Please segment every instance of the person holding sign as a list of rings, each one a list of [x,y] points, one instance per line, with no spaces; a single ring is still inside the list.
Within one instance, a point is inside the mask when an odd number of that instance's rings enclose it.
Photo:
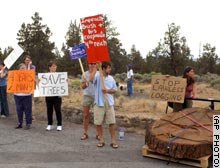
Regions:
[[[115,118],[114,103],[114,99],[113,94],[116,93],[117,89],[116,83],[114,79],[110,74],[111,70],[111,64],[108,62],[103,62],[101,66],[101,62],[96,64],[97,69],[99,69],[98,73],[95,68],[90,76],[90,81],[94,83],[95,87],[95,96],[94,117],[94,122],[97,128],[100,139],[99,144],[98,142],[97,147],[103,147],[105,144],[103,137],[103,132],[102,125],[104,121],[108,124],[109,124],[109,129],[111,136],[111,142],[110,146],[115,149],[119,147],[118,146],[115,142],[115,125],[116,121]]]
[[[36,71],[36,66],[32,64],[32,62],[31,58],[29,54],[25,54],[24,58],[24,62],[26,66],[27,71],[28,70],[32,70]],[[34,114],[32,114],[32,120],[35,120]],[[34,102],[33,99],[32,101]]]
[[[133,65],[129,64],[127,66],[127,96],[132,96],[132,81],[133,73],[132,66]]]
[[[52,130],[53,126],[52,128],[53,122],[53,109],[55,109],[57,122],[57,131],[61,131],[62,129],[62,115],[61,110],[62,98],[59,96],[49,96],[45,97],[45,99],[47,108],[47,112],[48,126],[46,128],[47,132],[48,131]],[[48,65],[49,71],[51,73],[55,73],[57,68],[56,63],[52,61],[50,61]]]
[[[7,79],[8,72],[9,71],[5,70],[5,65],[4,63],[0,63],[0,72],[1,70],[0,75],[0,95],[1,111],[1,116],[2,118],[10,116],[9,115],[9,111],[8,106],[7,95],[6,91]]]
[[[197,84],[194,78],[194,69],[192,67],[188,66],[187,66],[184,71],[183,74],[183,78],[186,78],[187,84],[186,86],[185,97],[192,98],[197,98]],[[185,108],[192,108],[193,103],[192,100],[187,100],[185,99],[183,104],[181,103],[174,103],[173,106],[173,112],[177,112]]]
[[[81,138],[81,140],[84,140],[88,138],[88,131],[89,119],[89,115],[90,107],[93,106],[94,102],[95,89],[94,84],[89,81],[90,74],[92,73],[94,68],[96,68],[96,63],[89,63],[88,66],[88,71],[85,72],[82,76],[81,86],[83,90],[82,104],[83,108],[83,122],[84,132]],[[98,132],[97,130],[96,140],[97,139],[99,139]]]
[[[36,66],[32,64],[32,62],[31,58],[27,53],[24,57],[24,62],[26,66],[27,71],[28,70],[32,69],[36,70]]]
[[[18,125],[14,128],[18,129],[22,128],[23,120],[23,113],[25,113],[26,121],[26,129],[30,129],[32,122],[32,93],[26,93],[28,92],[23,93],[19,92],[15,92],[17,93],[14,93],[14,97],[15,101],[17,114],[18,120]],[[26,70],[26,67],[24,63],[20,63],[18,67],[19,70]]]

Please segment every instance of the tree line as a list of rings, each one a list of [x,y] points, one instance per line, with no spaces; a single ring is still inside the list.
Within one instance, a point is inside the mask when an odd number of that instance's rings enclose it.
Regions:
[[[180,29],[182,28],[174,23],[169,24],[163,38],[159,40],[157,46],[149,52],[144,58],[136,48],[134,43],[129,53],[127,53],[118,37],[120,35],[116,28],[105,14],[104,16],[105,30],[109,55],[113,70],[112,71],[113,74],[118,74],[126,72],[126,65],[130,62],[133,66],[134,73],[145,74],[143,73],[159,72],[163,74],[168,74],[176,76],[182,75],[183,70],[186,66],[190,66],[194,67],[195,72],[200,75],[210,73],[220,74],[220,60],[215,52],[216,52],[216,48],[207,43],[202,46],[202,50],[199,56],[196,58],[191,54],[190,47],[188,46],[186,37],[180,35]],[[66,71],[69,75],[76,76],[82,73],[79,63],[76,61],[71,61],[68,52],[68,48],[83,43],[80,24],[75,21],[71,21],[65,36],[66,40],[62,47],[60,52],[53,41],[52,43],[49,38],[53,35],[48,25],[42,24],[42,18],[37,11],[31,18],[33,23],[22,23],[20,30],[18,30],[17,36],[18,44],[24,48],[26,53],[29,53],[32,58],[33,63],[37,66],[37,72],[47,72],[47,63],[51,60],[56,60],[58,67],[58,71]],[[13,48],[9,46],[9,47],[3,50],[0,47],[0,60],[1,62],[9,55]],[[22,55],[16,62],[12,68],[16,68],[19,63],[24,61]],[[82,63],[85,68],[87,65],[86,58],[82,58]]]

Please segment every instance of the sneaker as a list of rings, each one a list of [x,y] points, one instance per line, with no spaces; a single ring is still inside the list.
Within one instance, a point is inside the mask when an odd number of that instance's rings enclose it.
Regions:
[[[62,130],[62,126],[57,126],[57,131],[61,131]]]
[[[6,115],[1,115],[1,118],[6,118]]]
[[[15,129],[19,129],[22,128],[22,125],[20,124],[16,126]]]
[[[46,129],[48,131],[52,130],[52,125],[48,125]]]

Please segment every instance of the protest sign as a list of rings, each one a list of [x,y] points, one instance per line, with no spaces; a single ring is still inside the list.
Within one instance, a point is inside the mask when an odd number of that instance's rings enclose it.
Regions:
[[[71,60],[73,60],[85,57],[86,55],[86,48],[84,43],[81,44],[73,47],[69,47],[68,49],[69,55]]]
[[[86,48],[84,43],[81,44],[73,47],[69,47],[68,51],[70,56],[70,59],[73,60],[78,59],[79,61],[80,66],[82,71],[82,74],[84,74],[84,70],[81,60],[81,58],[86,56]]]
[[[89,63],[96,62],[108,61],[109,60],[109,56],[108,52],[107,43],[105,35],[105,29],[102,15],[94,15],[96,16],[84,17],[86,18],[81,18],[81,23],[83,36],[86,47],[87,59]]]
[[[39,83],[39,96],[64,96],[68,95],[68,87],[67,76],[67,72],[56,72],[54,73],[38,73]]]
[[[34,91],[34,80],[35,82],[34,74],[35,74],[34,70],[10,70],[8,73],[7,90],[8,93],[12,93],[12,92],[16,93],[18,92],[22,92],[26,93],[27,92],[29,93]]]
[[[4,61],[5,66],[9,69],[11,68],[11,67],[15,62],[21,55],[24,51],[18,44],[14,49],[7,57]]]
[[[186,86],[186,79],[184,78],[170,76],[162,75],[153,75],[152,78],[151,84],[152,86],[150,94],[150,97],[151,99],[160,100],[172,102],[177,102],[182,103],[184,102]]]
[[[39,95],[39,88],[36,84],[36,86],[34,90],[34,97],[39,97],[40,93]]]

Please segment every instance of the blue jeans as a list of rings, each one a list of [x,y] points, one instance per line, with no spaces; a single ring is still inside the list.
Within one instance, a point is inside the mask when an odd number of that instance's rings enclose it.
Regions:
[[[26,124],[32,124],[32,95],[23,96],[19,96],[15,95],[14,96],[16,107],[17,115],[18,119],[18,123],[22,125],[23,121],[23,113],[25,113],[26,120]]]
[[[128,96],[132,95],[133,94],[132,91],[132,80],[128,80],[127,83],[127,92]]]
[[[9,112],[8,103],[7,99],[6,86],[0,86],[0,96],[1,110],[1,115],[9,116]]]

